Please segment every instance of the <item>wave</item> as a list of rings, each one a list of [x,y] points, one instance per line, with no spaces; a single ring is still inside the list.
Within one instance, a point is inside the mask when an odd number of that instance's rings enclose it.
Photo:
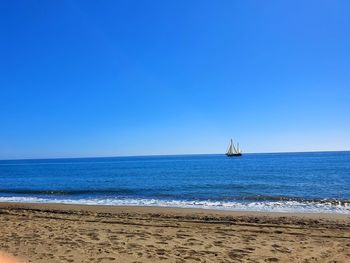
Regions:
[[[181,202],[184,200],[191,200],[185,202],[196,202],[203,203],[207,202],[218,203],[269,203],[292,202],[304,204],[322,204],[329,205],[350,206],[350,200],[346,199],[328,198],[308,198],[288,196],[277,196],[248,193],[244,193],[244,195],[238,196],[227,196],[211,198],[207,197],[200,197],[193,193],[184,194],[166,193],[152,193],[153,196],[146,200],[177,200],[181,197]],[[131,200],[145,200],[147,199],[141,199],[136,196],[140,193],[145,193],[152,190],[152,189],[110,188],[112,189],[75,189],[69,190],[49,189],[45,190],[25,189],[0,189],[0,194],[5,194],[4,198],[14,195],[20,199],[22,194],[26,196],[22,198],[31,198],[27,195],[31,195],[33,198],[44,199],[39,196],[45,197],[48,201],[54,198],[59,198],[59,196],[71,196],[66,200],[76,200],[80,195],[90,196],[80,200],[115,200],[124,200],[128,197]]]
[[[350,200],[345,199],[327,198],[319,199],[321,198],[307,198],[299,197],[281,196],[261,195],[252,195],[250,196],[244,196],[236,198],[237,200],[246,201],[274,201],[278,202],[282,201],[289,202],[310,203],[330,204],[335,205],[341,205],[345,206],[349,205],[350,207]]]
[[[193,208],[211,209],[233,211],[254,211],[277,212],[284,212],[321,213],[329,213],[350,214],[350,202],[340,203],[324,200],[324,202],[316,201],[309,201],[305,202],[297,201],[276,201],[254,202],[242,202],[236,201],[232,202],[210,201],[171,200],[145,199],[133,199],[127,198],[123,199],[117,198],[93,198],[71,199],[57,199],[33,197],[0,197],[0,202],[12,202],[35,203],[54,203],[71,204],[94,205],[130,206],[145,206],[168,207]]]

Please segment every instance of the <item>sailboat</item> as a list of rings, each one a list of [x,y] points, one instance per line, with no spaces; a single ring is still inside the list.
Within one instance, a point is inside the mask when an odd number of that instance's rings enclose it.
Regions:
[[[233,141],[231,138],[231,141],[227,151],[226,154],[229,157],[237,157],[242,155],[242,152],[240,148],[239,149],[239,145],[238,142],[236,147],[233,143]]]

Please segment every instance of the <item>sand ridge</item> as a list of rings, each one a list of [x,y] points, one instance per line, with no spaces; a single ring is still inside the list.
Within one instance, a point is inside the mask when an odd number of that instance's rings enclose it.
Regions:
[[[298,215],[270,213],[257,213],[225,212],[196,209],[183,209],[140,207],[115,207],[25,204],[1,203],[0,208],[0,249],[26,259],[30,262],[44,263],[69,262],[96,262],[100,263],[117,262],[229,262],[350,262],[350,217],[337,215]]]

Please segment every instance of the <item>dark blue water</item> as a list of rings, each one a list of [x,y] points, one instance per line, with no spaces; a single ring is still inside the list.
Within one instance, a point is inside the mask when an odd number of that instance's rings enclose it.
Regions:
[[[143,205],[193,207],[236,210],[323,212],[350,213],[350,152],[320,152],[312,153],[246,154],[239,158],[228,158],[223,155],[196,155],[174,156],[97,158],[67,159],[23,160],[0,161],[0,201],[43,202],[124,205]]]

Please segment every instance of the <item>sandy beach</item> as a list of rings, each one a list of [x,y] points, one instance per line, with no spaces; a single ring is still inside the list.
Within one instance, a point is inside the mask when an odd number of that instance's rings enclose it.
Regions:
[[[193,209],[142,207],[118,207],[51,204],[0,203],[0,249],[27,261],[41,263],[72,262],[97,262],[101,263],[114,262],[261,262],[350,262],[350,215],[312,214],[259,213],[251,212],[233,212]]]

